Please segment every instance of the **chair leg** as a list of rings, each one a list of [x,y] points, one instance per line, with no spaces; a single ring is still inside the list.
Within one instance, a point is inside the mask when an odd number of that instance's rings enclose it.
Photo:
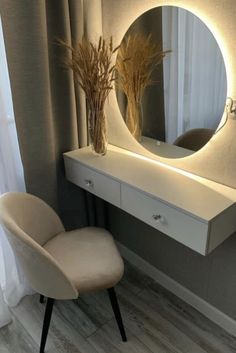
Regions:
[[[42,333],[41,338],[40,349],[40,353],[44,353],[44,349],[46,344],[47,337],[50,324],[53,307],[54,301],[54,299],[50,298],[48,298],[47,301],[44,318]]]
[[[40,295],[40,303],[42,303],[43,305],[44,301],[44,296],[42,295]]]
[[[127,340],[125,331],[121,315],[119,306],[116,295],[114,287],[108,289],[108,292],[111,304],[113,310],[117,323],[123,342],[126,342]]]

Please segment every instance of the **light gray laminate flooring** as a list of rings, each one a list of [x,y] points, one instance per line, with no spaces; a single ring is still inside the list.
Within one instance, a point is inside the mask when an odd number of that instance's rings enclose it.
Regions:
[[[46,353],[229,353],[236,352],[236,339],[214,324],[194,309],[160,286],[152,280],[130,265],[126,263],[125,277],[117,287],[117,293],[128,338],[127,344],[122,342],[119,334],[106,291],[81,296],[80,300],[70,301],[59,301],[55,303],[46,349]],[[38,294],[24,298],[16,308],[12,309],[13,319],[12,323],[0,330],[0,353],[38,353],[45,305],[40,303]]]

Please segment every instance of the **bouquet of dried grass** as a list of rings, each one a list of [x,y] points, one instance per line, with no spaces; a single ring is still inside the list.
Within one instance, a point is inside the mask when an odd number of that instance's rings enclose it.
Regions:
[[[163,51],[160,45],[154,42],[151,35],[146,36],[140,33],[132,35],[128,35],[121,43],[117,57],[116,66],[116,70],[118,74],[117,85],[125,94],[127,98],[127,107],[126,122],[127,126],[134,137],[139,140],[142,133],[142,121],[140,112],[141,100],[146,87],[156,82],[152,81],[152,73],[156,67],[160,64],[165,56],[171,50]]]
[[[94,150],[100,154],[105,154],[107,142],[106,135],[106,122],[104,112],[104,108],[105,102],[109,94],[113,87],[114,75],[114,64],[112,67],[112,56],[118,48],[113,49],[112,36],[108,44],[101,36],[97,45],[93,44],[84,38],[74,47],[61,40],[59,44],[71,51],[71,57],[65,61],[66,66],[73,70],[74,74],[75,82],[81,86],[85,93],[88,109],[88,118],[90,135]]]

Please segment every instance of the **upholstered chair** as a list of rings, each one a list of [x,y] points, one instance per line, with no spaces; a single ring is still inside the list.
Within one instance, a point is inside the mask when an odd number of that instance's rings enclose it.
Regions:
[[[65,231],[63,224],[53,209],[40,199],[30,194],[11,192],[0,196],[0,221],[6,233],[13,250],[32,288],[41,295],[40,299],[47,298],[40,348],[40,353],[44,352],[49,327],[53,308],[54,300],[76,299],[82,293],[107,289],[123,342],[127,340],[114,288],[123,276],[124,265],[111,234],[102,228],[88,227],[72,231]]]
[[[211,138],[215,132],[216,131],[212,129],[202,128],[197,128],[195,129],[191,129],[187,131],[181,135],[175,140],[173,144],[180,147],[188,149],[193,151],[197,151],[203,147]]]

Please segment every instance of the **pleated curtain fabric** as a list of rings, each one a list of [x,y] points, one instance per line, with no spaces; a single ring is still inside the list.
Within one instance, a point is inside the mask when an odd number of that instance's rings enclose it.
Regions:
[[[88,1],[78,0],[0,0],[0,13],[2,18],[13,100],[13,104],[27,191],[42,198],[57,210],[68,228],[73,228],[85,225],[89,223],[98,223],[103,213],[103,202],[94,200],[79,188],[67,182],[65,178],[62,154],[67,151],[87,145],[86,103],[82,90],[74,85],[73,73],[63,66],[63,59],[66,51],[57,44],[57,39],[61,38],[70,43],[74,43],[82,38],[85,33],[92,41],[92,33],[100,35],[102,30],[101,19],[101,0],[92,0]],[[97,217],[94,213],[94,206],[99,203]],[[95,32],[91,29],[95,24]]]

